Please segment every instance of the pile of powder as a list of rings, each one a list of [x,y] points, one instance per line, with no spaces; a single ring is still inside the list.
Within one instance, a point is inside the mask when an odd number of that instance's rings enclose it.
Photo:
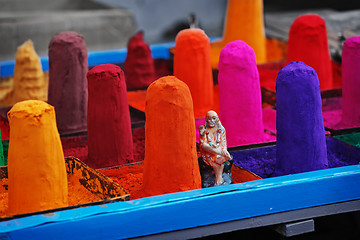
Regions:
[[[127,55],[125,60],[124,69],[126,80],[127,90],[133,90],[144,89],[148,87],[155,79],[155,72],[154,61],[152,57],[150,48],[143,39],[143,33],[144,32],[140,31],[131,38],[128,43],[127,50]]]
[[[39,57],[35,51],[33,43],[30,39],[22,45],[18,47],[16,54],[16,59],[15,66],[14,70],[13,89],[4,96],[0,101],[0,106],[11,106],[18,102],[26,100],[40,100],[47,101],[47,93],[48,83],[42,70],[41,63]]]

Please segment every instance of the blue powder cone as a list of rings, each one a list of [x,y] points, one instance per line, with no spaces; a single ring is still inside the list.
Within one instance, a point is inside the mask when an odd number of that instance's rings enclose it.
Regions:
[[[316,71],[312,68],[301,62],[292,62],[285,66],[279,73],[276,82],[276,99],[277,117],[276,121],[277,135],[277,145],[275,174],[276,176],[317,170],[327,168],[328,164],[326,147],[325,132],[322,113],[322,106],[319,81]]]

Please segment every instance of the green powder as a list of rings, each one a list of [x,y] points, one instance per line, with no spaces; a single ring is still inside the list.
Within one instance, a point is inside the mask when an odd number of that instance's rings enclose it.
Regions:
[[[1,140],[1,130],[0,132],[0,166],[6,166],[7,164],[7,162],[4,157],[3,150],[3,144]]]
[[[360,132],[355,132],[357,133],[354,133],[342,135],[335,136],[335,138],[336,138],[344,142],[355,146],[360,148]]]

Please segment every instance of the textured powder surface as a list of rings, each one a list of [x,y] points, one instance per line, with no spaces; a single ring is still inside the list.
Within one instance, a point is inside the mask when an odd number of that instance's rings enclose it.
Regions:
[[[314,68],[317,73],[320,83],[321,90],[326,89],[332,89],[332,67],[328,44],[326,27],[325,22],[320,16],[313,14],[307,14],[296,18],[290,28],[288,46],[288,53],[287,62],[297,61],[301,61],[313,68]]]
[[[338,135],[334,138],[336,138],[342,141],[355,146],[359,148],[360,148],[360,132],[355,133],[342,135]]]
[[[55,107],[56,113],[56,118],[58,129],[61,134],[68,133],[72,133],[86,131],[88,94],[86,74],[88,70],[88,58],[86,46],[84,39],[82,36],[75,32],[61,32],[53,37],[49,45],[49,80],[48,103]]]
[[[60,141],[60,137],[56,127],[55,112],[53,107],[44,102],[35,100],[30,100],[16,103],[8,114],[11,129],[8,156],[9,201],[9,215],[39,211],[67,206],[68,202],[68,196],[67,177],[62,146]]]
[[[93,168],[102,168],[120,165],[133,161],[133,147],[130,117],[126,88],[126,84],[124,74],[120,67],[112,64],[105,64],[99,65],[90,70],[87,75],[88,79],[89,92],[88,113],[88,157],[87,164]]]
[[[11,106],[18,102],[26,100],[40,100],[47,101],[47,81],[45,81],[44,75],[39,57],[35,51],[32,40],[28,40],[22,45],[17,49],[16,55],[16,59],[14,71],[14,85],[13,89],[6,94],[4,98],[0,99],[0,106]]]
[[[268,146],[264,147],[258,148],[231,152],[234,158],[234,164],[242,167],[264,178],[275,177],[276,156],[277,146]],[[353,146],[350,146],[332,137],[327,137],[326,140],[327,149],[328,167],[332,168],[358,164],[360,161],[360,149]]]
[[[342,104],[342,120],[341,124],[346,127],[356,127],[360,126],[360,62],[360,36],[356,36],[347,39],[344,44],[342,56],[342,76],[343,80],[342,97],[343,95]]]
[[[326,153],[325,131],[322,113],[322,107],[319,83],[315,70],[301,62],[292,62],[285,66],[279,73],[276,83],[277,108],[276,117],[277,139],[277,150],[276,175],[298,173],[326,168],[328,164]]]
[[[144,89],[148,87],[155,79],[155,72],[154,61],[152,57],[150,48],[143,39],[143,32],[139,32],[131,38],[128,43],[127,50],[127,56],[125,60],[124,71],[125,72],[127,89],[131,90],[138,89]]]
[[[220,93],[220,118],[224,126],[227,130],[227,139],[229,147],[248,144],[256,143],[264,139],[264,132],[261,93],[259,75],[256,63],[255,54],[251,47],[242,41],[238,40],[226,45],[221,52],[220,57],[218,78]]]
[[[223,39],[219,42],[212,43],[211,50],[211,64],[213,68],[217,68],[221,49],[227,44],[236,40],[241,40],[245,42],[253,48],[256,55],[257,64],[266,62],[266,41],[263,12],[263,0],[229,0],[227,10],[224,30]]]
[[[145,133],[145,152],[143,184],[146,194],[151,195],[155,195],[201,188],[201,181],[196,150],[195,123],[194,119],[192,98],[189,89],[185,83],[173,76],[169,76],[158,79],[149,86],[146,98],[146,108],[145,112],[146,116]]]
[[[190,90],[192,97],[194,106],[195,118],[203,117],[212,106],[213,102],[213,78],[210,63],[210,46],[209,39],[203,31],[199,29],[186,29],[179,32],[176,38],[175,45],[174,68],[174,76],[186,83]]]

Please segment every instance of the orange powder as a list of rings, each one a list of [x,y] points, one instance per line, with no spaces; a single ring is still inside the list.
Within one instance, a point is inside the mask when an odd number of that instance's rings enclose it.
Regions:
[[[188,85],[192,96],[194,106],[195,116],[196,118],[205,116],[208,110],[212,108],[213,100],[213,79],[210,61],[210,44],[209,39],[203,31],[199,29],[186,29],[179,32],[176,38],[175,43],[174,68],[174,76],[183,81]]]
[[[47,100],[47,96],[48,84],[44,75],[39,57],[38,56],[34,49],[33,43],[30,39],[22,45],[17,49],[16,55],[16,59],[14,71],[14,84],[13,89],[4,96],[0,101],[0,106],[11,106],[20,101],[29,100]]]
[[[211,63],[212,67],[217,69],[221,49],[228,43],[237,40],[241,40],[247,43],[254,50],[258,64],[266,62],[266,40],[263,13],[263,0],[229,0],[228,3],[223,38],[221,41],[213,43],[211,47]]]
[[[201,188],[201,179],[198,165],[196,149],[196,137],[192,98],[189,89],[185,83],[173,76],[167,76],[159,79],[151,84],[148,89],[146,99],[146,107],[145,112],[146,116],[145,133],[145,154],[143,184],[145,193],[149,195],[155,195],[195,189]]]
[[[8,117],[11,131],[10,136],[8,156],[9,202],[9,208],[8,210],[10,215],[26,213],[67,206],[68,204],[68,194],[67,177],[62,146],[56,124],[55,111],[53,107],[44,102],[36,100],[29,100],[15,104],[8,113]]]

